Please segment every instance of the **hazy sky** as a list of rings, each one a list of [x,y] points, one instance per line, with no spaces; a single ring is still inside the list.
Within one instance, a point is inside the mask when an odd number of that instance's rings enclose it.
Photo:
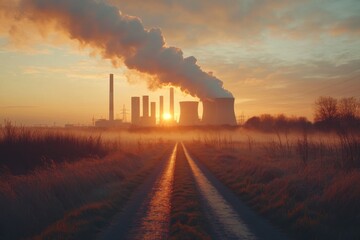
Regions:
[[[210,72],[224,83],[224,88],[232,92],[236,100],[236,115],[252,116],[264,113],[305,116],[312,120],[313,102],[319,96],[348,97],[353,96],[360,99],[360,2],[356,0],[269,1],[259,0],[199,0],[195,1],[157,0],[142,1],[138,0],[112,0],[106,2],[119,8],[122,13],[140,18],[146,29],[159,28],[166,41],[166,46],[174,46],[182,49],[184,57],[194,56],[202,70]],[[115,73],[115,117],[122,118],[121,110],[124,104],[130,111],[130,96],[150,95],[150,101],[158,101],[160,94],[165,96],[165,108],[168,107],[168,88],[157,89],[152,85],[152,91],[148,89],[149,82],[132,70],[128,70],[120,61],[115,69],[109,60],[105,60],[93,49],[87,45],[71,39],[56,27],[45,29],[23,20],[16,21],[10,14],[9,1],[0,0],[0,8],[7,11],[0,11],[0,119],[9,119],[19,124],[58,124],[71,123],[90,124],[93,117],[99,118],[108,116],[108,73]],[[197,99],[184,94],[178,89],[176,93],[176,100]],[[176,113],[179,108],[176,104]],[[130,114],[126,117],[130,120]]]

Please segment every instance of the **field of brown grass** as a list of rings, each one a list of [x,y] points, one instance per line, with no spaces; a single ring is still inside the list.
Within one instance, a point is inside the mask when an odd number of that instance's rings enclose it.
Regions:
[[[360,239],[360,232],[358,228],[360,224],[360,189],[357,185],[360,180],[360,135],[353,133],[280,132],[263,133],[239,129],[175,129],[148,129],[144,131],[120,131],[80,129],[75,130],[57,129],[38,129],[16,128],[6,126],[1,128],[0,141],[0,231],[0,238],[9,239],[16,239],[36,236],[40,239],[94,238],[99,230],[108,224],[115,213],[119,211],[134,190],[149,174],[162,156],[175,141],[186,141],[190,152],[195,156],[226,185],[258,212],[286,230],[288,234],[296,239]],[[189,230],[188,225],[201,220],[196,197],[179,208],[173,209],[172,224],[178,231]],[[179,180],[174,187],[180,191],[173,195],[174,201],[179,202],[196,192],[190,175],[186,174],[186,161],[180,161],[176,175]],[[190,218],[184,220],[175,213],[194,211]],[[200,231],[205,226],[200,224],[196,235],[206,237],[205,233]],[[181,235],[172,232],[174,238]]]
[[[360,187],[356,186],[360,179],[360,170],[358,166],[360,159],[360,136],[356,135],[341,136],[334,134],[322,134],[314,133],[306,135],[300,134],[264,134],[244,131],[242,133],[195,138],[189,148],[196,157],[204,164],[224,183],[256,210],[287,230],[288,234],[297,239],[360,239],[360,232],[358,227],[360,223]]]
[[[25,162],[21,154],[6,155],[10,161],[18,162],[10,167],[3,160],[0,164],[3,170],[0,174],[0,239],[15,239],[26,238],[38,235],[39,238],[64,239],[74,238],[74,236],[95,236],[96,231],[105,224],[109,223],[109,219],[118,211],[134,189],[148,175],[169,146],[168,142],[152,139],[136,139],[122,140],[113,136],[100,138],[97,132],[70,132],[55,130],[45,130],[17,128],[3,129],[0,143],[2,147],[0,152],[2,156],[11,153],[13,149],[24,150],[34,162],[25,161],[29,164],[24,172],[21,165]],[[43,161],[44,156],[48,157],[59,150],[65,151],[70,149],[71,159],[58,157]],[[104,152],[100,155],[84,154],[80,151],[91,153],[99,149]],[[160,141],[163,148],[153,148]],[[58,144],[57,149],[51,150],[55,146],[53,140]],[[11,150],[4,148],[7,146],[13,146]],[[15,167],[20,164],[21,172]],[[28,145],[32,146],[32,150]]]

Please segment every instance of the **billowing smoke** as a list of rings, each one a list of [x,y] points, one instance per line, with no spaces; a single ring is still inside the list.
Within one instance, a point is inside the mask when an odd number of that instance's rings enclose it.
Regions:
[[[231,93],[222,87],[223,83],[217,78],[211,74],[203,71],[199,66],[195,57],[184,57],[181,49],[173,47],[167,47],[163,36],[160,30],[155,28],[148,30],[143,27],[141,19],[123,14],[115,7],[108,4],[101,0],[18,0],[13,3],[17,5],[11,10],[15,13],[17,20],[28,20],[35,23],[40,26],[50,22],[55,24],[55,29],[65,32],[69,38],[79,41],[83,45],[89,46],[98,50],[104,58],[109,59],[115,64],[117,62],[123,62],[128,68],[154,76],[158,86],[169,85],[180,87],[183,91],[202,99],[218,97],[232,97]]]

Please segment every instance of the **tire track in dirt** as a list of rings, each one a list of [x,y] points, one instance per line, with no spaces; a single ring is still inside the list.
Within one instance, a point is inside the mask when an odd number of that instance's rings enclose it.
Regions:
[[[274,228],[267,222],[256,214],[236,197],[231,191],[224,186],[203,167],[199,163],[196,159],[192,158],[183,143],[182,144],[186,157],[194,175],[196,183],[204,201],[204,207],[208,210],[206,216],[211,226],[215,236],[212,237],[215,239],[242,239],[246,240],[265,239],[275,239],[279,240],[283,239],[287,239],[281,232]]]

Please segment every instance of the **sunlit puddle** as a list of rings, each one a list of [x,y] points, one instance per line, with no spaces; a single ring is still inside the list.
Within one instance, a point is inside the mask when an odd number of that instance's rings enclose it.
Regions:
[[[132,234],[131,239],[168,239],[168,234],[170,222],[171,200],[171,196],[173,183],[174,173],[174,167],[176,158],[177,148],[177,143],[173,150],[164,172],[151,191],[151,196],[152,196],[147,208],[148,209],[144,217],[140,221],[139,227],[134,228],[136,232]]]
[[[229,239],[237,239],[252,240],[256,238],[251,232],[244,222],[243,224],[238,215],[228,202],[224,199],[214,186],[211,184],[203,173],[199,168],[190,155],[183,144],[185,154],[188,160],[190,166],[194,174],[196,182],[199,187],[201,193],[210,209],[211,221],[215,221],[215,232],[219,235],[220,238]]]

